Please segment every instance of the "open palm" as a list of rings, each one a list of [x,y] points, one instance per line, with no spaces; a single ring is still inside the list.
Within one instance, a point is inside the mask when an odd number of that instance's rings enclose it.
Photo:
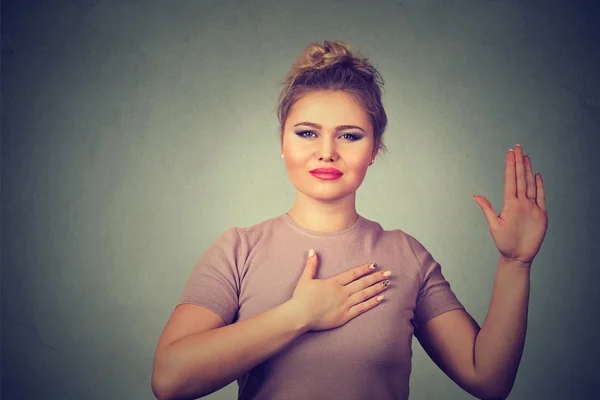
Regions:
[[[481,196],[473,196],[474,200],[479,204],[487,221],[494,241],[499,251],[506,259],[518,261],[530,265],[539,251],[547,230],[548,222],[543,181],[540,174],[533,175],[530,157],[524,154],[520,145],[516,145],[514,151],[509,150],[505,158],[506,163],[504,181],[504,199],[500,214],[496,214],[489,201]]]

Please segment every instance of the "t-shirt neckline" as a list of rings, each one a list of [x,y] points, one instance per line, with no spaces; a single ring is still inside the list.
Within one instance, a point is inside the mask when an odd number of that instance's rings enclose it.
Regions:
[[[304,235],[321,238],[335,238],[347,236],[355,232],[363,223],[364,219],[361,215],[357,213],[358,217],[356,221],[352,225],[345,229],[341,231],[333,232],[319,232],[308,229],[300,225],[296,222],[285,212],[280,217],[285,223]]]

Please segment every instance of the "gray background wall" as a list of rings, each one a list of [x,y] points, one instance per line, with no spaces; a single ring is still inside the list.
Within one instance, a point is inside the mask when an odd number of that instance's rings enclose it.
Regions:
[[[598,328],[598,165],[600,106],[598,13],[583,2],[551,1],[259,1],[2,1],[2,394],[4,399],[151,399],[150,376],[156,342],[198,257],[221,232],[231,226],[248,226],[283,213],[291,207],[295,194],[280,157],[275,108],[281,80],[304,45],[325,40],[348,40],[375,64],[387,82],[384,100],[390,123],[385,136],[391,153],[373,165],[357,195],[357,212],[389,229],[400,228],[420,239],[439,262],[458,297],[481,326],[485,318],[496,272],[497,252],[482,212],[470,195],[486,196],[498,212],[502,208],[504,152],[519,142],[545,180],[550,229],[533,265],[527,342],[511,399],[585,399],[600,391]],[[439,370],[415,340],[411,399],[465,399],[472,398]],[[237,394],[235,382],[208,398],[233,399]]]

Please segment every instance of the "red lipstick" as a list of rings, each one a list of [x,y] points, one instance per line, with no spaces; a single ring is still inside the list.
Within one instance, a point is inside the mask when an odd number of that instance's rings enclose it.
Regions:
[[[332,180],[339,179],[343,174],[343,173],[335,168],[318,168],[310,171],[309,172],[315,177],[322,180]]]

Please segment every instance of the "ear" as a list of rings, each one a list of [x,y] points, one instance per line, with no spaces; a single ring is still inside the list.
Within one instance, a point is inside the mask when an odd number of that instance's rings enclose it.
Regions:
[[[373,151],[371,156],[371,160],[374,160],[378,154],[378,150],[376,146]]]

